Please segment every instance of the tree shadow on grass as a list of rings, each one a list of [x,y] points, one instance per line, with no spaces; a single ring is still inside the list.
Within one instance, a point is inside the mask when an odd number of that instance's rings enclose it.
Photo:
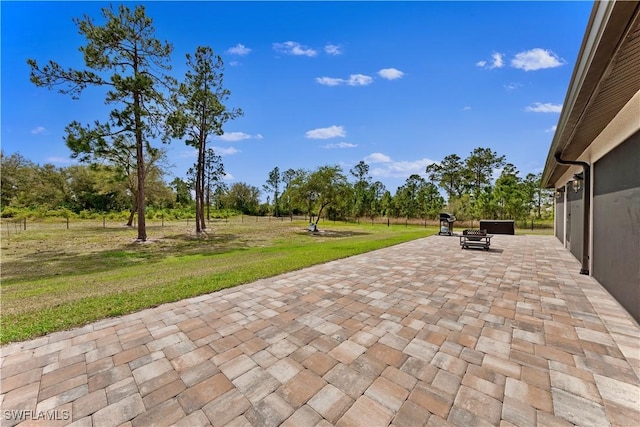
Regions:
[[[250,244],[241,236],[233,234],[217,234],[190,235],[178,234],[150,239],[145,242],[131,242],[117,245],[113,248],[105,250],[83,250],[64,249],[60,250],[48,249],[39,250],[2,263],[2,280],[5,285],[9,285],[13,282],[21,282],[59,276],[65,276],[101,272],[148,263],[158,262],[169,257],[179,257],[195,255],[208,256],[249,248]]]
[[[369,235],[372,233],[349,231],[322,230],[315,232],[308,231],[304,231],[297,233],[300,235],[307,235],[311,237],[320,238],[324,237],[329,238],[338,238],[351,237]]]

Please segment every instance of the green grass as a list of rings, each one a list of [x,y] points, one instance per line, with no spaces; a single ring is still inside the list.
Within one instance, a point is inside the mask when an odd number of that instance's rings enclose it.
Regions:
[[[146,243],[132,243],[136,232],[118,225],[105,228],[90,222],[76,223],[68,230],[49,224],[34,224],[26,231],[2,237],[1,325],[0,343],[24,340],[52,332],[83,325],[99,319],[116,316],[207,293],[325,262],[366,252],[434,234],[436,228],[333,223],[320,224],[321,233],[312,234],[304,231],[306,222],[251,220],[246,218],[242,221],[214,223],[208,236],[198,237],[182,222],[162,227],[152,225],[148,227],[150,241]]]

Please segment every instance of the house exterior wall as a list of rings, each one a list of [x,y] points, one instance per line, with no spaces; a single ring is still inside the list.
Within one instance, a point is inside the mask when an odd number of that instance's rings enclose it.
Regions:
[[[593,206],[592,275],[601,284],[627,309],[634,318],[640,320],[640,130],[593,164]]]
[[[615,0],[595,2],[547,158],[542,183],[546,188],[567,186],[563,201],[556,199],[555,235],[575,257],[582,261],[580,273],[590,274],[605,288],[640,322],[640,75],[636,71],[640,55],[640,1],[629,2]],[[586,204],[582,203],[583,194],[571,191],[571,181],[575,173],[586,172],[585,164],[590,165],[591,184],[586,189]]]
[[[566,243],[567,247],[570,251],[579,261],[582,260],[583,225],[584,218],[583,199],[583,189],[580,189],[577,193],[573,191],[572,186],[569,184],[566,191],[567,204],[566,215],[566,223],[565,227]]]
[[[555,236],[564,244],[565,239],[564,232],[565,215],[564,210],[565,201],[564,203],[565,193],[563,193],[558,197],[556,197],[555,202]]]

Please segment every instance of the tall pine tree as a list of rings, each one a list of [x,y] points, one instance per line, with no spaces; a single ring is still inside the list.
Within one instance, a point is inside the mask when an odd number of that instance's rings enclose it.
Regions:
[[[171,68],[169,63],[172,46],[155,38],[151,18],[146,16],[144,6],[138,5],[133,11],[121,4],[116,11],[111,7],[102,9],[104,25],[97,25],[91,17],[75,18],[74,22],[88,43],[80,48],[87,70],[66,69],[52,60],[41,68],[33,58],[27,61],[31,68],[31,80],[35,85],[49,88],[60,87],[60,93],[69,94],[76,100],[86,87],[107,87],[105,104],[116,105],[105,121],[84,126],[76,121],[67,126],[66,142],[73,155],[83,161],[90,162],[104,158],[108,153],[125,148],[120,145],[134,141],[137,175],[138,240],[143,241],[147,240],[145,214],[145,153],[150,149],[150,140],[163,134],[161,127],[168,112],[163,90],[169,89],[174,80],[165,74]]]

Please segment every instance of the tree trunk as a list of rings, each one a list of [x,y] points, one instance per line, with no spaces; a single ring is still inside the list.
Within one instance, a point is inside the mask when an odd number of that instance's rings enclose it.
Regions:
[[[327,204],[321,204],[321,206],[318,212],[318,215],[315,223],[316,225],[318,224],[321,217],[321,214],[326,205]]]
[[[137,139],[140,138],[140,142],[137,143],[138,188],[137,206],[138,220],[138,240],[143,241],[147,241],[145,214],[145,200],[144,177],[145,173],[143,151],[143,146],[141,133],[137,131]]]
[[[136,89],[133,94],[134,98],[134,108],[135,130],[136,145],[137,167],[137,179],[138,183],[137,194],[138,230],[138,241],[147,241],[145,214],[145,173],[144,146],[141,115],[142,103],[140,91]],[[137,61],[138,55],[136,46],[136,51],[134,55],[134,76],[138,79],[138,65]]]
[[[196,169],[196,232],[199,233],[203,232],[206,228],[206,224],[204,220],[204,201],[205,179],[204,179],[206,140],[206,115],[207,107],[206,102],[202,102],[202,107],[199,133],[198,158]],[[205,92],[206,94],[207,86],[205,81]]]
[[[205,231],[207,229],[204,214],[205,187],[204,170],[204,151],[202,157],[202,163],[200,181],[200,199],[199,203],[200,203],[199,215],[200,227],[201,231]]]
[[[275,217],[279,217],[278,206],[278,192],[276,189],[274,196],[274,215]]]
[[[136,125],[136,152],[138,171],[138,195],[137,199],[138,221],[138,240],[143,242],[147,240],[147,225],[145,219],[144,204],[145,206],[144,181],[145,170],[144,165],[144,142],[142,139],[142,124],[140,118],[140,95],[136,92],[134,94],[134,98],[135,108],[134,106]]]
[[[202,166],[202,142],[200,142],[198,151],[198,155],[196,167],[196,172],[195,193],[196,199],[195,204],[196,216],[195,220],[196,224],[196,233],[200,233],[203,231],[201,225],[200,218],[201,220],[201,212],[202,206],[201,202],[202,196],[201,174]]]
[[[135,216],[137,209],[137,199],[134,195],[134,201],[131,209],[130,212],[129,218],[127,223],[127,227],[132,227]]]
[[[206,197],[205,202],[207,214],[206,217],[207,217],[207,221],[210,221],[210,204],[211,184],[211,178],[209,175],[207,178],[206,193]]]

